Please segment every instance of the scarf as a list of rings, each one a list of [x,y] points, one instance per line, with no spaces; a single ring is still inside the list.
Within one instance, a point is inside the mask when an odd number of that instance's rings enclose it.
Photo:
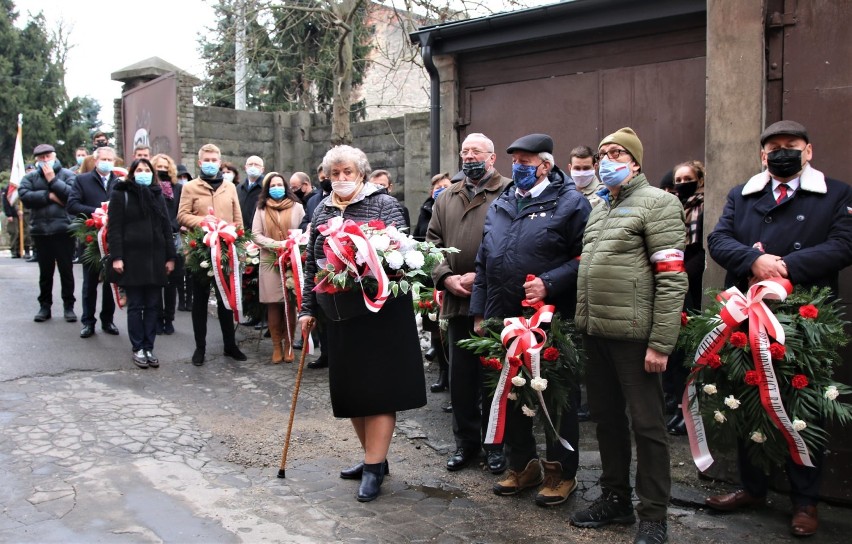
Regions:
[[[168,181],[166,181],[159,184],[161,188],[163,196],[167,199],[172,200],[174,199],[174,194],[173,190],[172,183]]]
[[[264,220],[264,232],[270,238],[279,241],[286,240],[289,234],[291,220],[290,219],[294,202],[290,198],[285,198],[280,201],[269,198],[266,201]]]
[[[345,211],[346,207],[360,194],[364,186],[364,182],[365,181],[361,180],[352,194],[352,199],[344,201],[338,196],[336,192],[332,191],[331,195],[330,204],[335,207],[341,210],[341,212]]]
[[[699,235],[704,205],[704,196],[703,191],[696,193],[689,197],[683,205],[684,207],[687,231],[686,236],[686,245],[689,245],[701,242]]]

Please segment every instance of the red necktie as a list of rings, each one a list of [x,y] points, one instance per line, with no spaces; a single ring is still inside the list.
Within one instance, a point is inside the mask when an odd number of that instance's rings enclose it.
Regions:
[[[776,204],[779,204],[787,198],[788,190],[788,185],[783,183],[778,186],[779,195],[777,199],[776,200]]]

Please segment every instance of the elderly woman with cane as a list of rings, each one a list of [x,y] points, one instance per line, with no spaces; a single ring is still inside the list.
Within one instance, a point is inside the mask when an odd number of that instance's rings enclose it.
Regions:
[[[332,183],[332,193],[317,206],[313,216],[305,266],[305,283],[299,320],[304,330],[310,330],[318,305],[327,317],[328,331],[329,386],[334,417],[349,417],[364,452],[363,462],[340,472],[341,479],[361,479],[357,500],[361,502],[372,501],[379,495],[384,476],[389,473],[387,457],[398,411],[421,407],[426,404],[425,382],[411,295],[390,297],[376,313],[366,309],[362,293],[357,289],[336,292],[314,291],[318,259],[323,258],[325,237],[320,230],[330,219],[338,217],[360,223],[378,220],[388,225],[406,226],[399,202],[365,179],[371,170],[366,155],[359,149],[342,145],[332,148],[325,156],[321,165]]]

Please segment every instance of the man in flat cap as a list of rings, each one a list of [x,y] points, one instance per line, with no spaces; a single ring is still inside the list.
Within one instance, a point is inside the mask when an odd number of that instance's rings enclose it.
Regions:
[[[542,302],[554,305],[565,319],[573,317],[576,300],[577,275],[584,228],[592,206],[576,188],[574,182],[556,166],[552,153],[553,141],[547,134],[530,134],[515,141],[506,151],[512,155],[513,181],[488,209],[482,241],[476,259],[476,271],[470,307],[477,333],[483,334],[479,324],[483,318],[505,318],[523,316],[523,302],[532,305]],[[506,478],[495,484],[493,490],[497,495],[513,495],[544,482],[534,500],[541,507],[562,504],[576,488],[579,429],[576,412],[578,407],[572,404],[562,412],[558,433],[573,446],[574,452],[565,448],[556,437],[547,436],[545,461],[539,459],[533,431],[533,418],[523,414],[519,407],[509,406],[506,412],[504,443],[510,469]]]
[[[475,257],[481,241],[487,212],[491,204],[511,182],[494,168],[496,157],[492,140],[482,133],[470,133],[461,144],[462,173],[453,178],[454,183],[435,200],[425,239],[441,247],[456,247],[460,252],[447,254],[445,259],[433,268],[432,277],[436,288],[444,292],[440,317],[448,322],[450,393],[453,417],[452,426],[457,449],[448,459],[446,464],[448,471],[458,471],[477,459],[484,448],[488,469],[495,475],[506,471],[506,460],[502,445],[483,445],[488,409],[488,392],[484,390],[483,371],[477,355],[457,345],[457,341],[469,338],[473,332],[473,318],[469,316],[470,299],[475,273]]]
[[[51,318],[54,269],[58,268],[61,282],[61,294],[64,306],[64,318],[69,322],[75,322],[77,317],[74,311],[74,280],[72,264],[74,249],[74,241],[68,230],[70,220],[65,208],[75,181],[75,175],[71,170],[64,168],[56,158],[55,148],[48,144],[40,144],[34,148],[33,154],[37,162],[37,168],[22,178],[19,190],[19,194],[24,206],[31,210],[31,235],[37,252],[39,268],[39,310],[33,319],[38,323]]]
[[[579,274],[575,323],[587,354],[586,383],[591,420],[597,423],[597,436],[602,461],[601,496],[589,508],[572,514],[571,524],[592,529],[611,523],[633,524],[635,520],[630,482],[631,449],[629,411],[637,453],[636,486],[640,523],[634,543],[641,544],[661,544],[667,540],[666,518],[671,486],[670,459],[661,377],[679,335],[681,310],[688,283],[683,261],[685,224],[684,211],[676,196],[651,186],[642,171],[643,145],[633,129],[623,128],[605,137],[598,147],[599,177],[606,188],[599,193],[603,200],[593,208],[585,231]]]
[[[837,294],[839,272],[852,263],[852,188],[845,183],[828,178],[809,164],[814,151],[804,126],[794,121],[782,120],[767,127],[760,137],[760,158],[765,170],[730,191],[721,218],[707,240],[711,257],[727,270],[726,287],[734,285],[744,292],[751,282],[778,277],[787,278],[795,285],[807,288],[812,286],[829,287]],[[823,451],[810,452],[814,468],[798,465],[789,457],[786,464],[794,510],[790,531],[796,536],[808,536],[816,533],[818,526],[817,512]],[[766,475],[750,463],[744,445],[738,449],[740,474],[743,488],[732,493],[707,498],[706,504],[717,510],[729,511],[744,507],[764,504],[768,486]]]

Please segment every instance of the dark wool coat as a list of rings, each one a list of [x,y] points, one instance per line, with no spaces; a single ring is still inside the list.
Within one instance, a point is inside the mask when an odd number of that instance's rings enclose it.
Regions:
[[[520,210],[515,186],[510,184],[490,207],[486,216],[483,238],[476,259],[476,277],[470,303],[470,315],[489,317],[509,317],[522,315],[521,301],[526,297],[523,286],[528,273],[541,278],[547,290],[546,303],[555,305],[565,318],[572,316],[575,308],[577,277],[584,230],[591,208],[589,202],[575,187],[574,182],[555,167],[549,177],[550,183],[541,194]]]
[[[63,203],[67,202],[76,179],[75,174],[70,170],[63,168],[58,160],[54,164],[55,178],[49,184],[40,168],[23,176],[18,190],[20,199],[25,207],[31,210],[30,235],[35,236],[53,235],[61,233],[66,234],[71,221],[65,207],[50,200],[49,193],[54,193]]]
[[[102,202],[107,202],[113,188],[120,182],[118,177],[111,172],[108,177],[108,182],[105,190],[99,173],[95,171],[91,171],[77,176],[76,182],[69,197],[66,208],[68,213],[72,218],[81,215],[88,217],[98,208],[100,208]]]
[[[733,285],[744,291],[747,287],[752,264],[763,252],[756,246],[758,241],[766,253],[783,257],[791,280],[795,285],[810,286],[828,286],[837,294],[839,271],[852,264],[852,187],[842,182],[828,178],[807,164],[800,178],[800,186],[788,200],[776,205],[768,172],[762,172],[729,192],[726,204],[718,223],[708,239],[708,247],[711,257],[727,271],[726,286]]]
[[[109,279],[122,286],[137,286],[164,285],[168,282],[165,266],[167,260],[175,260],[175,249],[172,236],[172,228],[167,215],[166,206],[159,186],[142,187],[132,182],[122,182],[115,187],[110,198],[107,238],[109,253],[113,260],[123,260],[125,269],[121,275],[113,273]]]
[[[243,226],[249,229],[252,227],[255,213],[257,209],[257,205],[258,199],[262,192],[263,175],[248,189],[248,179],[241,182],[236,188],[237,193],[242,216]]]

